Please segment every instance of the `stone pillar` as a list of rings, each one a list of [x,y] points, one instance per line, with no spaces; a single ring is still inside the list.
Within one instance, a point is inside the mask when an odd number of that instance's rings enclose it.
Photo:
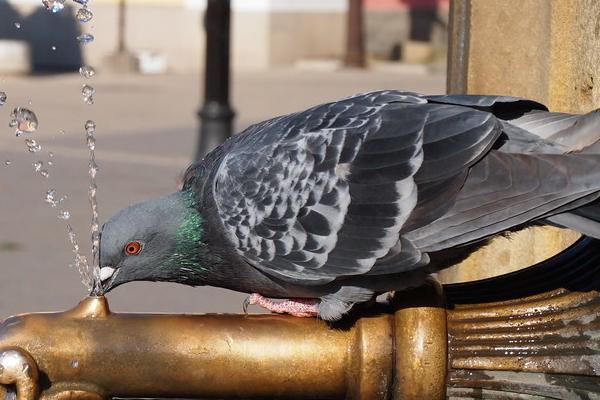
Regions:
[[[600,107],[600,16],[600,3],[596,0],[495,0],[453,0],[451,4],[448,73],[448,93],[499,94],[525,97],[544,103],[553,111],[584,112]],[[576,240],[579,234],[551,228],[535,228],[512,236],[510,240],[500,239],[483,251],[474,255],[460,265],[443,272],[440,278],[445,282],[472,280],[497,275],[525,267],[554,255]]]

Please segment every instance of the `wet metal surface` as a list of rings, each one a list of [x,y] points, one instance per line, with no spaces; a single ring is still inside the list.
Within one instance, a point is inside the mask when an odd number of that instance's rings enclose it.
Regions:
[[[0,325],[0,384],[17,384],[19,398],[25,400],[36,398],[38,391],[41,399],[131,397],[232,398],[337,398],[360,399],[418,398],[439,399],[444,397],[446,348],[445,311],[441,306],[441,289],[431,285],[414,291],[409,304],[402,301],[380,313],[367,315],[336,327],[315,319],[265,315],[193,315],[127,314],[111,313],[104,297],[87,297],[75,308],[63,313],[30,314],[9,318]],[[422,351],[411,357],[404,357],[408,352],[395,352],[395,343],[423,343]],[[28,374],[16,374],[9,367],[15,363],[2,361],[15,358],[27,366]],[[417,379],[420,386],[419,393],[408,390]]]
[[[522,298],[479,304],[446,304],[441,286],[432,281],[423,287],[396,294],[388,306],[365,310],[354,319],[333,325],[318,320],[276,315],[208,315],[124,314],[111,312],[104,297],[86,298],[74,309],[62,313],[28,314],[9,318],[0,325],[0,385],[16,385],[19,399],[81,399],[98,400],[111,397],[250,398],[443,399],[600,399],[600,294],[594,290],[583,291],[559,289]]]

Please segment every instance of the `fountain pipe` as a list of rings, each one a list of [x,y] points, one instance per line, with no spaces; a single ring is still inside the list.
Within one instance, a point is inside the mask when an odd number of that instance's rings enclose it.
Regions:
[[[314,319],[275,315],[198,315],[124,314],[111,312],[105,297],[88,297],[73,309],[62,313],[27,314],[9,318],[0,325],[0,386],[5,395],[9,387],[16,387],[18,400],[105,399],[112,397],[236,398],[353,399],[469,399],[485,397],[515,398],[519,393],[533,397],[572,398],[574,393],[586,398],[596,398],[600,393],[600,296],[597,290],[577,291],[558,289],[546,293],[492,303],[445,306],[442,287],[431,280],[426,286],[397,293],[388,305],[357,310],[350,319],[334,324]]]
[[[316,319],[268,315],[172,315],[111,313],[105,297],[88,297],[72,310],[62,313],[28,314],[7,319],[0,327],[0,383],[24,385],[34,388],[23,394],[18,390],[21,399],[33,400],[32,394],[39,390],[41,399],[57,398],[69,393],[73,398],[146,397],[215,398],[260,398],[269,397],[302,399],[331,398],[365,399],[414,398],[442,399],[445,391],[445,369],[446,349],[445,312],[442,307],[439,286],[431,284],[410,302],[421,300],[421,307],[411,308],[395,305],[396,312],[378,312],[335,326]],[[36,374],[14,377],[3,360],[15,351],[23,361],[17,367],[40,373],[46,383],[38,382]],[[399,344],[404,351],[395,351]]]

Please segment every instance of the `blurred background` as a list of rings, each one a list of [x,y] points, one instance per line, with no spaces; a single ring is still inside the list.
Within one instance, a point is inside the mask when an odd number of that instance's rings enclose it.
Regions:
[[[0,318],[20,312],[61,310],[72,306],[87,294],[76,270],[71,267],[73,255],[67,238],[65,223],[44,200],[47,191],[54,188],[59,196],[68,195],[62,206],[71,213],[68,221],[75,229],[85,254],[89,256],[88,152],[85,142],[85,120],[94,120],[97,126],[98,197],[101,222],[127,205],[178,190],[181,174],[197,155],[200,131],[205,139],[211,134],[208,107],[212,101],[236,113],[232,121],[232,132],[239,132],[252,123],[360,92],[381,89],[398,89],[439,94],[445,91],[448,4],[445,0],[231,0],[228,30],[223,13],[224,0],[219,0],[221,11],[206,12],[215,0],[92,0],[85,9],[93,13],[91,21],[81,22],[81,4],[68,0],[46,0],[0,0],[0,92],[6,92],[6,104],[0,106]],[[194,288],[162,283],[136,283],[123,286],[108,294],[112,309],[120,311],[192,312],[239,312],[245,295],[215,288]],[[32,136],[43,147],[40,152],[29,153],[22,137],[17,138],[8,124],[14,107],[27,107],[36,113],[40,126]],[[84,83],[95,89],[94,105],[84,103],[81,90]],[[91,78],[82,77],[78,71],[83,66],[92,66],[97,73]],[[40,160],[50,175],[43,177],[32,165]],[[75,39],[86,33],[96,38],[86,45]]]

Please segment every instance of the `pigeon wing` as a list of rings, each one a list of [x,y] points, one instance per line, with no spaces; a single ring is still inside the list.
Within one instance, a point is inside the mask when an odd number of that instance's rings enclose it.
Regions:
[[[229,148],[219,165],[214,179],[213,194],[223,228],[239,254],[255,267],[272,276],[297,282],[322,284],[343,276],[368,273],[378,260],[391,251],[400,252],[399,232],[420,201],[448,208],[439,203],[444,192],[442,182],[452,182],[446,203],[451,204],[466,177],[466,171],[487,152],[501,133],[500,125],[492,114],[471,108],[444,104],[430,104],[418,94],[381,90],[271,120],[248,129]],[[429,186],[430,199],[417,196],[417,190]],[[408,242],[404,249],[416,251]]]

